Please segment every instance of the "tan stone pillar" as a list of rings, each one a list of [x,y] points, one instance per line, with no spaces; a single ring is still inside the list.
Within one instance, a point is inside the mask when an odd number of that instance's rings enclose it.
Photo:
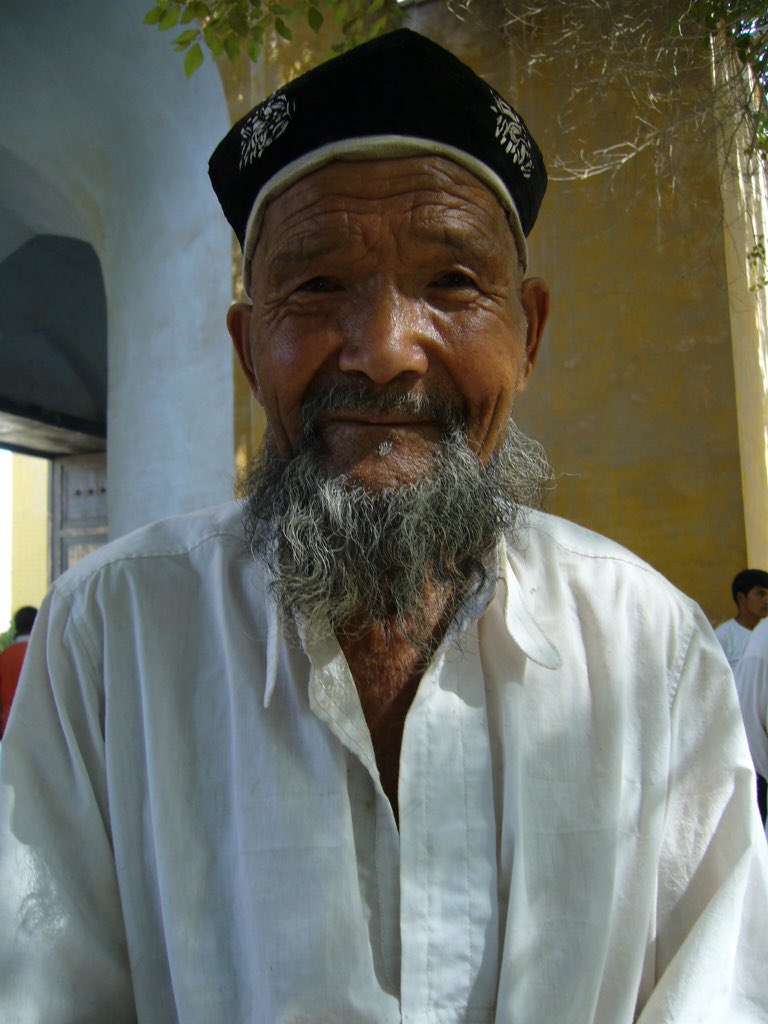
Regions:
[[[724,214],[724,236],[732,339],[747,553],[749,566],[768,568],[768,315],[766,287],[757,284],[757,278],[765,275],[765,261],[751,262],[749,256],[756,244],[764,240],[768,223],[768,184],[764,162],[747,156],[751,141],[744,124],[735,122],[733,116],[734,100],[751,95],[750,83],[743,70],[732,62],[715,59],[716,93],[720,107],[718,148],[721,166],[721,186]]]

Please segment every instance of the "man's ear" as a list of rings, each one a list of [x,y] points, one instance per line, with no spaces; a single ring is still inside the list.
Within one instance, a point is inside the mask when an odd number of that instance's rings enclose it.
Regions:
[[[521,301],[527,322],[526,345],[526,358],[522,368],[517,391],[522,392],[527,385],[536,362],[550,308],[550,296],[549,287],[542,278],[528,278],[523,283],[521,289]]]
[[[238,302],[231,305],[227,314],[227,328],[231,337],[239,362],[253,394],[257,401],[261,404],[262,400],[261,393],[254,367],[250,337],[250,324],[253,307],[246,303]]]

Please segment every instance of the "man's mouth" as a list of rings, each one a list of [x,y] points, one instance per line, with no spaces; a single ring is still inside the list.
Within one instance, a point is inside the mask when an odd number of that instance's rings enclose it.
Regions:
[[[342,414],[319,414],[315,421],[315,433],[323,437],[327,443],[351,441],[376,447],[377,453],[382,457],[390,453],[399,441],[407,445],[418,439],[422,442],[434,443],[439,441],[446,433],[445,429],[433,420],[392,414],[374,415],[349,411]]]
[[[434,420],[420,416],[409,416],[400,412],[396,413],[375,412],[355,410],[328,413],[320,412],[315,421],[321,426],[327,423],[347,424],[354,427],[389,428],[409,428],[423,426],[434,426]]]

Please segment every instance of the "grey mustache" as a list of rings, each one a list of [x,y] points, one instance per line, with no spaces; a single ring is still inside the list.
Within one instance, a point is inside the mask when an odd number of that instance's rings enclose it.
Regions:
[[[450,402],[440,397],[398,388],[389,388],[385,390],[374,390],[364,382],[346,384],[334,384],[306,401],[302,407],[302,419],[307,437],[314,435],[316,419],[319,412],[338,412],[343,411],[381,413],[403,413],[429,419],[437,423],[447,431],[463,428],[465,421],[463,411]]]

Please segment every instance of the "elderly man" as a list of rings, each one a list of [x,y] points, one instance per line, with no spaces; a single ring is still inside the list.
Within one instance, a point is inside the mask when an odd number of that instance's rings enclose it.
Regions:
[[[40,615],[2,761],[6,805],[0,897],[3,901],[0,995],[8,1021],[213,1022],[668,1024],[753,1022],[768,1019],[766,850],[752,796],[753,776],[728,667],[702,612],[641,561],[604,539],[533,510],[550,476],[540,449],[515,430],[510,413],[535,364],[549,307],[544,282],[524,278],[526,245],[547,181],[541,156],[518,114],[474,73],[428,39],[399,31],[297,78],[238,123],[211,158],[211,179],[243,247],[247,304],[233,306],[227,322],[243,369],[269,420],[264,452],[244,483],[244,503],[158,524],[107,547],[57,582]]]

